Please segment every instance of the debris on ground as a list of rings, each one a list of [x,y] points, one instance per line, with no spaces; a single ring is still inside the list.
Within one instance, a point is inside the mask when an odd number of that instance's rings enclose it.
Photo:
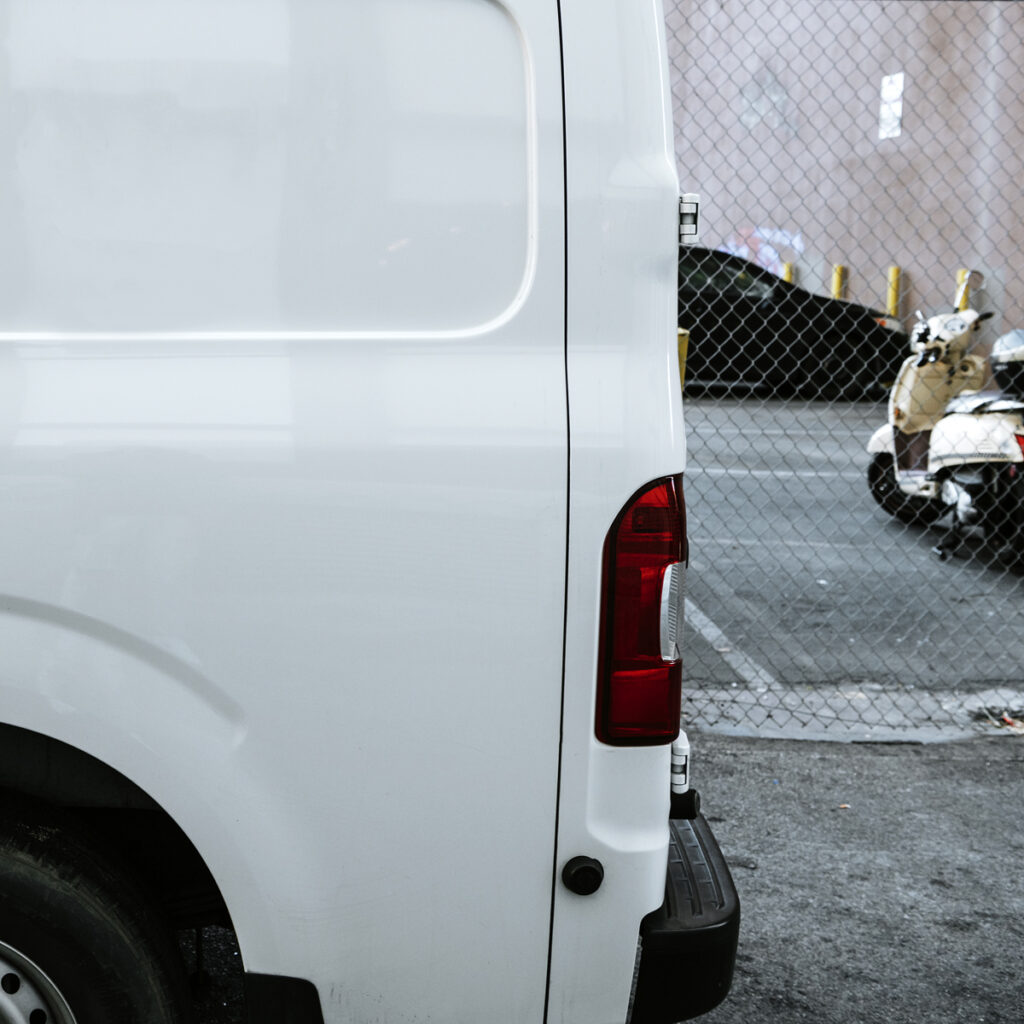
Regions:
[[[990,706],[976,708],[971,714],[972,720],[980,722],[988,722],[997,728],[1004,729],[1015,734],[1024,735],[1024,709],[1012,709]]]

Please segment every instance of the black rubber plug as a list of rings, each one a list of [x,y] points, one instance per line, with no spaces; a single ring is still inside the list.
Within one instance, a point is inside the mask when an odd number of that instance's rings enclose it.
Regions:
[[[569,860],[565,865],[562,872],[562,880],[566,887],[571,891],[579,895],[591,895],[601,886],[604,875],[603,867],[599,861],[593,858],[584,856],[577,856]]]

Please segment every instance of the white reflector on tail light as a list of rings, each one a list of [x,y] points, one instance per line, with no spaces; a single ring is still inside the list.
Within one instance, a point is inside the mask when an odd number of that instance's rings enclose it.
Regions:
[[[681,655],[686,569],[685,563],[679,562],[668,566],[664,572],[660,604],[660,631],[662,660],[669,663],[681,660]]]
[[[652,745],[672,742],[678,736],[681,693],[681,629],[686,553],[685,520],[681,476],[672,476],[650,483],[635,494],[613,523],[604,544],[596,733],[598,740],[615,745]]]

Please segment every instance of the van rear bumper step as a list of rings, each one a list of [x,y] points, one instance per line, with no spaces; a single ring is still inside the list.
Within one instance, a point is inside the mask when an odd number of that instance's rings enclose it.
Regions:
[[[671,820],[665,904],[645,917],[640,926],[641,952],[630,1024],[674,1024],[709,1011],[724,999],[731,985],[739,931],[740,903],[730,872],[711,829],[703,815],[690,820]]]

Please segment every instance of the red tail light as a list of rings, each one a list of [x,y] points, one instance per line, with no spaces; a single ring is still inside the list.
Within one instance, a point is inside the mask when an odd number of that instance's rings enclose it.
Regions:
[[[598,740],[615,745],[651,745],[671,742],[678,736],[681,693],[681,660],[678,650],[677,623],[681,621],[683,572],[686,559],[685,517],[681,476],[673,476],[646,485],[629,502],[613,523],[604,545],[596,732]]]

